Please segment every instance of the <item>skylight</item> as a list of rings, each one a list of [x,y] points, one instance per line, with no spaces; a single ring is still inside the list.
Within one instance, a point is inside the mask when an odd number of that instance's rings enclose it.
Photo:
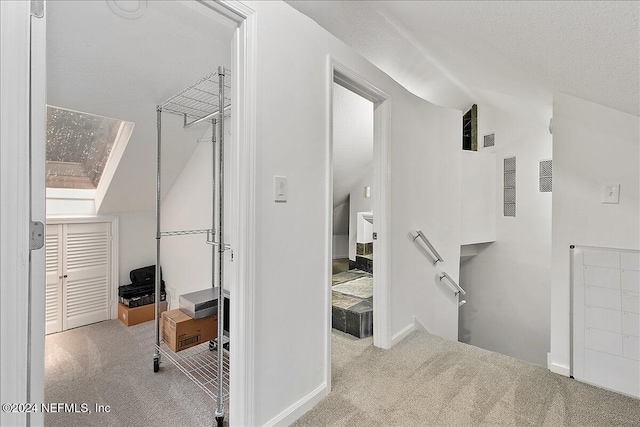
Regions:
[[[47,106],[46,174],[46,187],[51,188],[88,189],[96,189],[101,179],[114,145],[120,136],[125,121],[61,108],[53,106]]]

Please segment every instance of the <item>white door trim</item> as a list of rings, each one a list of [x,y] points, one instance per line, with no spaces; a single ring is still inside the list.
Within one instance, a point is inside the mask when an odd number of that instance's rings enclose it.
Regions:
[[[29,239],[30,202],[29,197],[29,145],[30,131],[29,126],[30,108],[29,69],[30,27],[29,2],[0,2],[0,233],[3,237],[0,241],[0,362],[0,398],[2,402],[26,402],[29,382],[28,343],[28,330]],[[28,419],[24,413],[15,413],[0,411],[0,425],[26,425]]]
[[[255,319],[254,315],[255,297],[255,274],[256,256],[255,252],[256,214],[256,130],[257,116],[256,112],[257,98],[257,17],[254,11],[239,1],[214,0],[197,0],[202,4],[237,23],[237,28],[233,39],[232,86],[232,102],[235,114],[231,115],[231,128],[232,140],[230,144],[232,163],[231,168],[233,176],[231,208],[234,219],[233,228],[237,241],[234,251],[234,263],[236,282],[230,289],[230,339],[233,343],[234,350],[231,354],[230,366],[234,368],[230,377],[229,420],[231,424],[240,426],[255,425]]]
[[[46,223],[45,169],[46,157],[46,29],[47,22],[46,13],[46,4],[43,4],[44,15],[39,18],[31,16],[30,65],[30,185],[31,220]],[[30,288],[31,292],[29,306],[31,352],[28,356],[30,363],[30,387],[29,398],[31,402],[44,402],[44,363],[46,284],[45,248],[31,252],[30,269]],[[28,415],[27,425],[40,426],[44,424],[44,417],[42,413]]]
[[[29,171],[29,53],[32,48],[33,62],[41,65],[41,73],[45,73],[46,45],[44,22],[38,26],[33,46],[29,39],[29,2],[0,2],[0,130],[1,144],[0,169],[0,227],[3,237],[0,253],[2,292],[15,298],[2,298],[1,344],[2,352],[2,384],[0,396],[3,402],[26,402],[27,346],[19,337],[26,337],[28,301],[26,290],[29,281],[28,260],[29,178],[25,171]],[[218,12],[237,23],[238,29],[234,36],[234,84],[237,89],[232,96],[237,113],[232,118],[235,175],[232,207],[238,219],[235,225],[238,241],[235,253],[236,282],[231,300],[231,337],[237,350],[233,352],[231,363],[235,370],[231,377],[230,400],[239,404],[230,406],[230,421],[235,425],[253,425],[255,408],[254,397],[254,339],[255,321],[253,315],[255,284],[255,186],[256,144],[257,18],[254,11],[238,1],[216,0],[198,0],[198,3]],[[32,382],[32,401],[44,401],[44,296],[39,308],[34,307],[31,320],[39,329],[31,336],[34,343]],[[0,413],[1,425],[23,425],[27,422],[24,414]],[[32,104],[34,111],[45,110],[44,90]],[[43,425],[43,418],[38,414],[32,418],[32,425]],[[44,284],[44,254],[41,255],[42,280]],[[45,196],[44,191],[41,198],[34,198],[44,206]],[[25,316],[24,321],[15,323],[21,313]],[[43,89],[46,78],[39,84]],[[43,78],[46,74],[38,74],[38,79]],[[44,161],[41,167],[44,176]]]
[[[326,282],[330,283],[331,268],[332,232],[331,227],[333,223],[332,214],[333,185],[332,180],[332,157],[333,145],[332,116],[333,82],[338,84],[360,95],[374,103],[374,170],[373,175],[374,185],[372,190],[374,219],[374,230],[377,234],[377,240],[374,240],[374,298],[373,302],[374,334],[374,346],[387,349],[391,347],[390,320],[390,270],[389,266],[390,246],[389,232],[390,228],[389,190],[390,186],[389,149],[390,133],[390,96],[344,65],[332,58],[329,62],[330,89],[329,115],[329,138],[326,167],[328,191],[328,196],[325,202],[330,213],[327,224],[326,239],[327,272],[329,276]],[[329,286],[327,296],[326,312],[328,317],[327,323],[327,365],[326,379],[330,386],[331,376],[331,290]]]

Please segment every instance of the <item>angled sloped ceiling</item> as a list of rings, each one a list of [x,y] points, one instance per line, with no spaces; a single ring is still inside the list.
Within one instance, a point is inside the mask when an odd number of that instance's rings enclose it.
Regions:
[[[373,166],[373,103],[334,83],[333,128],[333,209],[347,202],[350,192],[354,191],[355,186],[368,174],[372,174]]]
[[[125,19],[113,13],[105,1],[57,1],[48,3],[47,52],[47,104],[134,122],[135,128],[102,203],[99,213],[142,211],[152,211],[155,205],[156,123],[156,105],[222,65],[229,67],[231,60],[231,45],[232,29],[178,2],[148,2],[144,15],[136,19]],[[197,141],[209,128],[206,124],[183,130],[181,117],[163,114],[163,194],[166,194],[196,147]]]
[[[531,105],[540,105],[548,121],[551,109],[551,93],[560,91],[638,116],[639,112],[640,48],[639,17],[640,3],[615,1],[577,2],[489,1],[348,1],[287,1],[290,5],[313,19],[415,94],[435,103],[463,110],[475,102],[489,104],[507,109],[518,105],[514,98],[524,99]]]

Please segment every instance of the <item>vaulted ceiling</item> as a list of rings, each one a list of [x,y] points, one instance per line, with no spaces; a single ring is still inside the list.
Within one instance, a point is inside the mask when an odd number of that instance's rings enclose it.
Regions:
[[[505,108],[516,107],[524,99],[532,108],[531,114],[550,117],[553,92],[560,91],[634,115],[639,116],[640,71],[639,62],[640,43],[639,2],[605,1],[301,1],[286,1],[292,6],[317,22],[415,94],[434,103],[464,110],[474,103],[486,103]]]
[[[221,23],[216,15],[207,16],[179,2],[162,1],[156,2],[52,1],[47,4],[47,103],[64,108],[134,122],[134,130],[101,206],[101,212],[147,211],[154,209],[156,169],[156,105],[223,65],[229,67],[231,59],[231,42],[233,28]],[[169,190],[196,147],[198,139],[209,131],[206,123],[183,130],[181,117],[163,113],[163,184],[165,192]],[[136,13],[136,4],[145,6],[143,14]]]

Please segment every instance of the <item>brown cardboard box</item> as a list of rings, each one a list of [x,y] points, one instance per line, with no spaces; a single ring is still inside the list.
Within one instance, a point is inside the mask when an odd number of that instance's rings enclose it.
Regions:
[[[119,302],[118,309],[118,317],[125,325],[130,326],[145,322],[155,318],[155,304],[150,304],[133,308],[130,308]],[[162,301],[160,304],[160,308],[161,312],[165,312],[168,308],[167,301]]]
[[[199,319],[194,319],[184,313],[180,309],[176,309],[162,313],[162,339],[165,344],[175,352],[183,350],[214,339],[217,337],[217,315]]]

